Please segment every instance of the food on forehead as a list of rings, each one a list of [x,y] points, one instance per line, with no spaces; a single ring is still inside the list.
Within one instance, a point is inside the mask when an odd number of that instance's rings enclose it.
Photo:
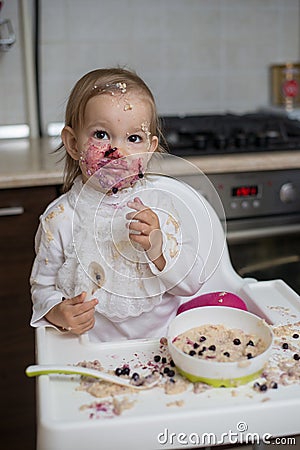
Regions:
[[[192,328],[174,338],[173,344],[182,351],[192,357],[204,360],[210,360],[216,362],[237,362],[254,358],[266,350],[266,343],[259,337],[253,334],[246,334],[243,330],[239,329],[228,328],[221,324],[211,325],[213,324],[207,324]]]
[[[97,84],[94,85],[92,89],[98,91],[99,93],[103,93],[108,92],[112,94],[110,95],[114,95],[115,91],[124,94],[127,92],[127,84],[124,82],[119,82],[115,83],[106,83],[104,87],[102,85],[98,86]]]

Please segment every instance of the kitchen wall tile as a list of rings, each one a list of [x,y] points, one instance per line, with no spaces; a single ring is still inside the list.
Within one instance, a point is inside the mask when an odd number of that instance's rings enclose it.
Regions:
[[[279,35],[278,40],[278,62],[293,61],[299,60],[300,52],[300,40],[299,17],[300,11],[295,8],[291,7],[292,0],[287,1],[287,7],[281,9],[278,28]]]
[[[67,2],[63,1],[60,2],[56,1],[40,1],[41,41],[42,45],[49,43],[64,42],[66,38],[66,24],[68,24],[70,19],[67,15]]]
[[[188,73],[179,71],[171,76],[164,75],[163,84],[157,85],[156,82],[153,90],[157,100],[158,107],[162,114],[191,114],[204,113],[208,111],[217,111],[220,109],[219,86],[219,77],[216,73],[206,74],[196,73],[190,72]]]
[[[221,81],[222,85],[222,98],[221,105],[225,110],[229,110],[233,112],[240,112],[249,111],[264,107],[269,103],[269,95],[268,90],[264,90],[266,85],[265,80],[266,76],[265,71],[249,70],[237,70],[234,72],[232,71],[226,75],[223,76]]]
[[[229,111],[242,112],[269,105],[269,65],[289,60],[296,61],[300,59],[299,27],[299,0],[151,0],[84,0],[40,0],[41,12],[41,93],[44,129],[49,122],[62,120],[66,99],[73,85],[85,72],[100,67],[119,65],[136,70],[150,86],[157,99],[160,114],[204,113]],[[0,54],[0,96],[1,100],[0,124],[25,122],[25,96],[22,77],[21,39],[8,54]],[[19,14],[17,0],[4,1],[3,14],[9,15],[18,26]]]

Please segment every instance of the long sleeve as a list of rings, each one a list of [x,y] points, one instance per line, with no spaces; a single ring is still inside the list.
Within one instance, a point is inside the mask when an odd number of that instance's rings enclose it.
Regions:
[[[163,253],[167,262],[164,270],[159,271],[153,263],[149,262],[150,269],[159,279],[165,291],[174,296],[191,296],[197,293],[213,272],[217,266],[219,258],[212,250],[214,247],[213,243],[215,238],[209,209],[205,200],[198,192],[178,180],[167,177],[161,177],[156,180],[155,187],[162,194],[158,212],[163,238]],[[220,257],[222,252],[222,247],[220,247]]]
[[[64,252],[63,248],[68,235],[69,222],[68,215],[65,210],[65,205],[62,199],[58,199],[48,207],[46,211],[40,218],[40,224],[35,239],[35,245],[36,257],[33,266],[30,279],[33,308],[33,313],[31,321],[31,325],[35,327],[43,325],[51,325],[44,317],[51,308],[60,302],[62,298],[62,294],[56,287],[56,279],[58,271],[64,261]]]
[[[175,296],[192,296],[200,289],[203,283],[203,279],[204,263],[197,240],[193,234],[192,226],[187,225],[179,218],[178,222],[173,218],[169,218],[161,224],[163,235],[163,252],[166,262],[165,270],[159,271],[153,263],[149,262],[152,273],[157,276],[167,292]]]

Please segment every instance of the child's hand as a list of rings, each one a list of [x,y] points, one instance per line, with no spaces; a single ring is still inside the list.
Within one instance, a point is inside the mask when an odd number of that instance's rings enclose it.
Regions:
[[[46,315],[47,320],[53,324],[71,332],[77,335],[80,335],[93,328],[95,321],[94,314],[98,299],[93,299],[84,303],[86,292],[82,292],[81,294],[73,298],[67,299],[54,306]]]
[[[158,216],[137,197],[135,197],[133,202],[128,202],[127,206],[137,211],[126,214],[126,219],[130,220],[128,227],[130,231],[138,232],[138,234],[130,233],[130,239],[135,242],[140,244],[147,254],[149,258],[156,266],[160,270],[164,269],[166,262],[162,252],[162,246],[163,240]]]

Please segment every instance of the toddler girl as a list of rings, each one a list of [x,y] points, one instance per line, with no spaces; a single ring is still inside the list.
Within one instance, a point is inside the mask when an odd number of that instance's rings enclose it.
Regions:
[[[62,132],[62,146],[66,150],[64,194],[49,205],[41,216],[35,244],[36,254],[31,276],[33,308],[31,326],[50,326],[79,335],[88,331],[91,341],[103,341],[133,338],[161,337],[166,334],[169,322],[175,315],[181,300],[181,296],[192,296],[202,287],[199,279],[203,266],[194,242],[188,231],[188,223],[183,223],[166,192],[160,185],[160,176],[149,172],[149,159],[163,150],[160,144],[161,136],[155,102],[151,92],[144,82],[133,72],[119,68],[95,70],[85,75],[77,82],[70,95],[66,110],[65,125]]]

